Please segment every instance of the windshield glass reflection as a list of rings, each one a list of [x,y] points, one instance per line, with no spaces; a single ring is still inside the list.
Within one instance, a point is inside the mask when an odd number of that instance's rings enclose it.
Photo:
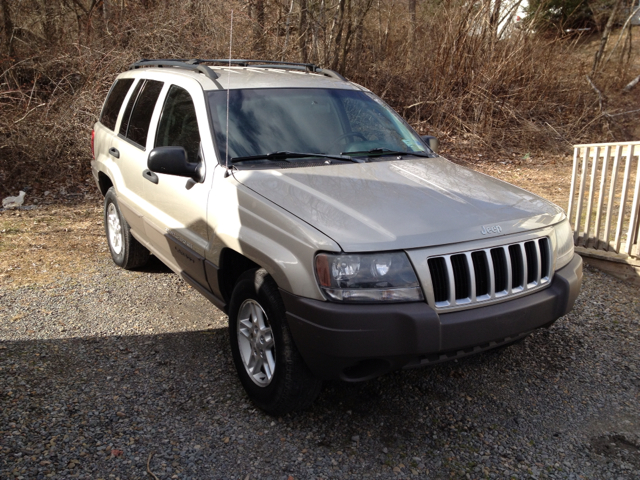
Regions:
[[[334,89],[240,89],[229,91],[229,159],[266,155],[275,152],[300,152],[336,155],[368,156],[371,150],[376,150],[375,157],[380,155],[380,149],[396,152],[430,154],[418,135],[391,109],[374,95],[359,91]],[[227,91],[216,91],[209,94],[211,112],[218,152],[222,161],[226,158],[227,130]],[[300,162],[304,163],[304,159],[292,159],[288,164]],[[278,165],[265,160],[270,168]]]

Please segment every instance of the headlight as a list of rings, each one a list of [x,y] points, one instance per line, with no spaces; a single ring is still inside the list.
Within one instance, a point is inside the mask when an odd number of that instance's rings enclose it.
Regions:
[[[564,266],[570,262],[574,255],[574,249],[573,232],[570,224],[568,220],[564,220],[564,221],[555,226],[556,242],[556,257],[555,270],[562,268]]]
[[[405,253],[401,252],[386,252],[371,254],[318,254],[315,259],[316,275],[320,286],[330,300],[341,302],[363,303],[380,302],[400,302],[423,301],[424,297],[414,270]]]

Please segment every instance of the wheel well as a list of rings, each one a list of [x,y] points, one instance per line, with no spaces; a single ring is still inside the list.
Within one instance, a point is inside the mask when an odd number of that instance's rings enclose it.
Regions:
[[[107,175],[102,172],[99,172],[98,177],[98,182],[99,188],[103,196],[105,196],[109,188],[113,186],[113,184],[111,180]]]
[[[221,253],[219,264],[219,269],[218,276],[220,292],[227,303],[230,301],[232,291],[239,277],[245,272],[252,269],[260,268],[261,266],[239,253],[229,248],[225,248]]]

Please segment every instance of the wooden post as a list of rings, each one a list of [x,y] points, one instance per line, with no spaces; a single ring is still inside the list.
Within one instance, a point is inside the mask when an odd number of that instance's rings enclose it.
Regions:
[[[585,223],[584,239],[585,245],[589,238],[593,204],[597,170],[598,166],[599,159],[600,153],[600,148],[598,145],[595,149],[595,151],[593,159],[591,175],[587,210],[586,214]]]
[[[572,219],[575,191],[577,180],[578,159],[579,151],[579,147],[574,147],[573,163],[572,172],[570,192],[569,198],[568,209],[568,220],[571,225]]]
[[[622,237],[622,230],[624,221],[624,217],[627,198],[629,188],[630,172],[632,157],[633,147],[629,144],[627,151],[625,167],[619,212],[615,241],[615,252],[619,254],[620,250]]]
[[[594,247],[599,249],[599,243],[602,210],[604,199],[605,187],[607,178],[608,170],[608,164],[610,153],[611,146],[607,145],[605,148],[602,167],[599,192],[598,204],[596,216],[595,231],[594,235],[596,240]]]
[[[630,213],[629,226],[627,237],[626,253],[631,257],[634,243],[638,238],[638,227],[640,212],[640,153],[639,151],[638,160],[635,185],[634,192],[633,201]],[[633,145],[629,145],[629,160],[633,159]],[[639,257],[640,255],[640,251],[638,251]]]
[[[622,146],[619,144],[616,148],[616,153],[614,158],[614,162],[612,170],[612,177],[610,183],[609,198],[609,202],[606,215],[605,226],[604,240],[607,244],[607,250],[611,248],[612,244],[610,240],[612,211],[615,199],[615,192],[617,184],[619,169],[620,157],[621,159]]]
[[[589,147],[585,147],[583,157],[581,177],[578,199],[576,217],[576,223],[574,235],[574,242],[577,241],[580,235],[580,227],[582,219],[582,211],[583,207],[584,191],[586,183],[586,179],[590,149]]]

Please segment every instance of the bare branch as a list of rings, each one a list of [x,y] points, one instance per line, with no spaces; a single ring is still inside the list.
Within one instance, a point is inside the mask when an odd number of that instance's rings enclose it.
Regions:
[[[597,93],[599,101],[599,111],[602,112],[603,108],[603,103],[605,99],[601,91],[595,84],[592,80],[589,75],[586,75],[586,78],[589,84],[596,93]]]
[[[615,18],[618,11],[623,0],[616,0],[616,2],[611,10],[610,15],[602,35],[601,42],[598,50],[595,55],[592,69],[591,76],[594,76],[597,72],[600,61],[605,49],[611,31],[615,22]]]
[[[640,81],[640,75],[637,76],[637,77],[630,82],[624,87],[623,91],[628,92],[636,86]]]
[[[614,52],[617,48],[623,36],[626,29],[629,25],[634,16],[640,11],[640,5],[634,10],[633,10],[625,22],[621,30],[617,40],[614,46],[609,53],[609,54],[603,64],[604,66],[610,59]]]

